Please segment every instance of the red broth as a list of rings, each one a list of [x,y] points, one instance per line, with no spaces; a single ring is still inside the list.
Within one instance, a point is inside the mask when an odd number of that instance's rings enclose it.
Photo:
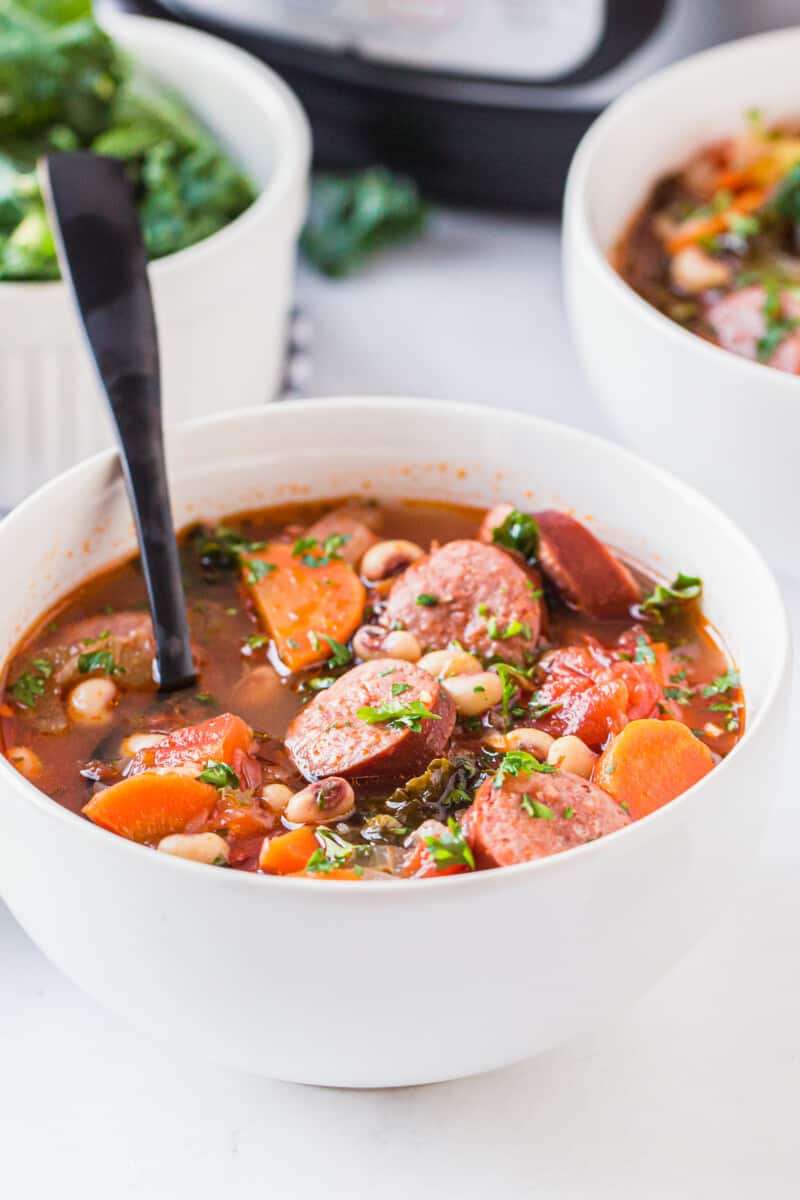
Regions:
[[[160,696],[152,683],[152,649],[144,581],[136,558],[88,580],[42,619],[7,665],[1,725],[5,753],[38,787],[67,809],[141,842],[248,871],[304,872],[311,877],[377,879],[457,873],[540,857],[607,833],[671,799],[728,753],[742,733],[745,712],[737,674],[691,585],[641,605],[660,583],[655,577],[623,566],[590,535],[580,563],[596,561],[597,573],[566,577],[571,526],[530,546],[530,527],[487,523],[485,511],[431,502],[335,501],[241,514],[183,532],[180,541],[189,619],[199,674],[197,686],[178,695]],[[458,683],[418,666],[419,653],[447,649],[476,657]],[[635,588],[634,602],[615,612],[594,613],[605,580]],[[417,651],[404,659],[374,647],[363,657],[365,622],[406,653],[418,632]],[[386,579],[363,578],[362,548],[371,544],[390,569]],[[385,545],[401,539],[417,544],[418,562],[392,562]],[[305,793],[313,820],[292,820],[284,798]],[[316,540],[308,529],[343,506],[347,519],[332,516]],[[314,660],[292,670],[279,653],[310,656]],[[308,630],[296,598],[314,596]],[[437,581],[428,592],[407,590],[412,577]],[[201,731],[160,742],[177,731],[199,726]]]

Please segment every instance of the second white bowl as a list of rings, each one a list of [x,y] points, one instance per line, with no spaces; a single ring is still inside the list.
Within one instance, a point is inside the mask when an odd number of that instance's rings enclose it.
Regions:
[[[192,247],[152,263],[150,274],[160,338],[165,417],[170,422],[272,400],[281,381],[297,239],[305,211],[311,137],[306,118],[294,95],[274,73],[246,53],[207,35],[163,21],[108,13],[102,22],[114,39],[152,78],[177,92],[212,131],[253,182],[259,194],[250,208],[224,229]],[[34,487],[112,441],[111,429],[63,283],[0,283],[0,507],[10,507]]]
[[[800,559],[796,551],[798,452],[800,441],[800,378],[740,358],[691,334],[643,301],[609,265],[609,252],[657,179],[682,165],[699,147],[741,130],[745,112],[754,106],[763,109],[768,120],[800,116],[796,85],[800,28],[746,39],[689,58],[631,89],[595,122],[578,148],[570,172],[565,200],[564,281],[570,327],[592,387],[620,437],[653,460],[671,468],[715,499],[743,525],[775,565],[798,574]]]

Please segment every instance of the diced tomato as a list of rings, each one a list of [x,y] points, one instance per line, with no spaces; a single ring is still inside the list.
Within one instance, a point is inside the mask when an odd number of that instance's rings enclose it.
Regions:
[[[253,739],[253,731],[240,717],[226,713],[202,723],[177,730],[170,734],[156,747],[141,751],[135,756],[129,774],[138,774],[147,770],[179,770],[186,767],[201,770],[210,759],[233,766],[236,753],[246,755]]]
[[[657,663],[620,660],[596,642],[590,641],[587,645],[566,647],[549,655],[543,663],[546,676],[537,696],[538,703],[557,706],[539,721],[539,725],[554,736],[577,735],[591,748],[599,750],[611,735],[619,733],[629,720],[658,716],[663,694]]]

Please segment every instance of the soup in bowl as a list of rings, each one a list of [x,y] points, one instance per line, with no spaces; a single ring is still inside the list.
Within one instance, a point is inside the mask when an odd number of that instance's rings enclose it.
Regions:
[[[197,688],[164,698],[152,686],[152,639],[116,457],[105,454],[62,477],[17,510],[0,529],[21,583],[0,614],[5,660],[1,884],[5,900],[46,953],[89,992],[158,1035],[247,1069],[308,1082],[366,1085],[424,1082],[489,1068],[543,1050],[644,990],[693,943],[734,890],[755,850],[777,774],[788,674],[785,618],[774,583],[755,550],[711,504],[632,456],[590,437],[520,415],[417,401],[328,401],[242,414],[174,430],[169,448],[198,678]],[[396,1004],[447,1013],[447,1037],[435,1021],[398,1042]],[[224,1040],[213,1037],[214,1021],[245,1000],[259,1019],[227,1022]],[[318,1006],[321,976],[337,1004]]]
[[[722,505],[757,542],[771,562],[796,575],[798,560],[793,548],[797,440],[800,435],[800,384],[796,378],[798,335],[794,273],[797,267],[792,200],[796,177],[798,112],[795,81],[800,29],[790,29],[736,41],[678,62],[625,92],[590,128],[573,158],[565,197],[564,282],[570,328],[593,390],[621,440],[677,473]]]

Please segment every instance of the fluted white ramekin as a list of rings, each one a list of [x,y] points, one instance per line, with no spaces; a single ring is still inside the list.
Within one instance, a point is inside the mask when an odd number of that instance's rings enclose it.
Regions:
[[[296,243],[305,210],[311,141],[307,120],[295,96],[272,71],[244,52],[205,34],[169,23],[126,15],[106,14],[102,23],[123,49],[155,79],[180,94],[252,180],[259,193],[253,205],[226,228],[194,246],[152,263],[150,272],[160,336],[165,419],[170,422],[265,402],[274,396],[281,379]],[[0,283],[0,506],[9,507],[42,482],[112,442],[111,429],[63,283]]]

